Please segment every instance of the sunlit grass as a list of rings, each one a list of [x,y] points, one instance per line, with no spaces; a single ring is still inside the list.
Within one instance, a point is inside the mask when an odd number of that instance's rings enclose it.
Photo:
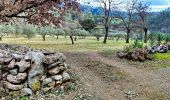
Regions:
[[[57,37],[47,36],[46,41],[42,41],[41,35],[36,37],[29,40],[25,38],[21,37],[17,38],[11,37],[4,37],[2,41],[0,42],[3,43],[14,44],[25,45],[34,48],[43,48],[56,51],[63,52],[76,52],[91,51],[95,51],[112,50],[118,50],[123,49],[124,46],[129,45],[124,42],[126,41],[121,41],[117,42],[113,40],[109,40],[108,39],[107,44],[103,44],[102,41],[104,39],[102,39],[99,41],[98,41],[93,37],[88,37],[85,39],[77,39],[77,40],[73,46],[71,43],[71,41],[69,37],[65,38],[61,36],[60,36],[58,40],[55,38]]]
[[[165,60],[170,61],[170,51],[167,53],[158,53],[154,54],[155,58],[159,60]]]

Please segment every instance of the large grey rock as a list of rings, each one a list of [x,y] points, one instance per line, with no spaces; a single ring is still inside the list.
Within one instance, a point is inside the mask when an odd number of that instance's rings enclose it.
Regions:
[[[58,61],[59,62],[56,62],[52,64],[49,65],[48,68],[53,68],[58,66],[62,63]]]
[[[55,81],[62,81],[62,77],[63,79],[62,75],[55,75],[50,77]]]
[[[4,58],[0,58],[0,64],[2,65],[4,62]]]
[[[2,53],[0,53],[0,58],[3,58],[4,56],[4,54]]]
[[[66,58],[62,53],[58,53],[54,55],[47,55],[44,60],[43,62],[46,64],[52,64],[58,61],[63,62],[65,62]]]
[[[21,91],[21,95],[24,96],[31,96],[33,93],[31,89],[29,88],[23,88]]]
[[[8,67],[9,69],[13,69],[15,66],[15,59],[14,59],[9,63]]]
[[[14,84],[18,84],[24,81],[24,79],[25,81],[27,77],[27,73],[20,73],[16,76],[14,76],[11,74],[7,75],[7,81],[13,83]]]
[[[25,61],[30,62],[32,58],[32,56],[31,52],[27,52],[27,53],[24,57]]]
[[[40,79],[42,75],[43,77],[44,71],[43,63],[44,57],[45,57],[43,53],[39,52],[36,52],[30,51],[32,58],[32,63],[31,68],[28,73],[28,84],[31,89],[32,89],[32,86],[36,83],[40,83]]]
[[[22,85],[15,85],[8,82],[6,82],[6,88],[10,89],[11,90],[17,91],[22,89],[24,86]]]
[[[19,68],[19,72],[22,72],[20,73],[24,72],[31,67],[30,64],[30,62],[26,62],[23,58],[20,62],[16,62],[16,64]]]
[[[42,84],[45,85],[46,85],[52,82],[53,81],[52,78],[47,78],[43,80]]]
[[[9,58],[4,58],[4,60],[3,64],[7,65],[14,59],[11,57],[7,57]]]
[[[64,72],[62,75],[63,79],[63,81],[67,81],[70,80],[70,75],[68,73]]]
[[[12,56],[15,60],[20,61],[22,58],[23,60],[23,55],[16,54],[12,54]]]
[[[49,69],[48,73],[51,75],[55,75],[59,73],[60,73],[60,72],[65,70],[65,67],[63,66],[59,66],[61,67],[57,67],[50,69]]]
[[[168,49],[166,45],[160,45],[157,49],[159,53],[167,53]]]
[[[18,74],[18,69],[16,68],[8,71],[10,72],[10,73],[15,76]]]

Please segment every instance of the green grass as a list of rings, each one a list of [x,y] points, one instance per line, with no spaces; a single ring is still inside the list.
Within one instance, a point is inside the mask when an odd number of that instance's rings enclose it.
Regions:
[[[165,60],[170,61],[170,51],[167,53],[158,53],[154,54],[155,59],[160,60]]]
[[[110,40],[107,41],[107,44],[103,44],[102,41],[104,39],[102,39],[98,42],[95,38],[91,37],[87,37],[86,39],[81,39],[80,41],[78,38],[74,45],[71,44],[71,41],[69,37],[66,38],[66,39],[63,37],[61,35],[57,41],[56,37],[48,36],[46,39],[46,41],[42,41],[41,35],[36,37],[29,40],[27,39],[22,37],[18,38],[10,37],[4,37],[2,41],[0,43],[16,44],[30,46],[28,47],[35,48],[44,48],[50,50],[61,52],[78,52],[91,51],[95,51],[112,50],[123,49],[123,47],[127,45],[125,42],[126,41],[120,41],[118,42]]]

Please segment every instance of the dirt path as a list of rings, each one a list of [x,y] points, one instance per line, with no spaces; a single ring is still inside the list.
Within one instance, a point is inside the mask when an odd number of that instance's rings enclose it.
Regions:
[[[144,69],[139,69],[135,67],[130,66],[125,63],[120,62],[116,60],[106,58],[95,52],[90,52],[92,53],[86,53],[82,54],[78,53],[66,53],[67,58],[68,56],[68,60],[71,59],[69,63],[74,66],[73,70],[79,74],[81,78],[80,80],[87,88],[90,91],[95,95],[94,99],[97,100],[128,100],[125,96],[125,91],[131,91],[135,92],[135,100],[148,100],[150,96],[150,95],[157,96],[162,96],[159,91],[163,92],[163,94],[170,95],[170,79],[169,74],[170,76],[170,70],[165,72],[159,71],[155,72]],[[115,82],[110,82],[106,83],[106,82],[102,80],[98,71],[99,70],[93,70],[88,67],[84,64],[89,62],[89,66],[91,64],[89,61],[85,62],[84,57],[88,60],[98,61],[104,64],[115,66],[120,69],[120,71],[127,75],[126,79],[114,81]],[[100,67],[104,70],[106,68],[102,67]],[[164,100],[168,100],[168,98],[166,99]]]

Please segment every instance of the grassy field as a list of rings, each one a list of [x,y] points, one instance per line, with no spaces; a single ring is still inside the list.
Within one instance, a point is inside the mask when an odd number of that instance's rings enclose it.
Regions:
[[[121,41],[109,40],[108,39],[107,44],[103,44],[102,42],[103,38],[100,39],[100,41],[97,41],[95,37],[88,37],[85,39],[77,39],[77,40],[73,46],[71,43],[71,41],[69,37],[65,38],[62,36],[61,35],[57,41],[57,39],[56,37],[48,36],[46,37],[46,41],[42,41],[42,37],[41,36],[37,36],[31,39],[27,39],[23,37],[16,38],[12,37],[4,37],[0,43],[6,43],[11,44],[24,45],[28,46],[32,48],[42,48],[58,52],[98,52],[110,58],[115,58],[115,52],[119,50],[121,50],[126,46],[130,44],[127,44],[122,39]],[[170,52],[163,54],[158,53],[154,55],[155,59],[154,61],[147,61],[143,63],[139,62],[127,61],[130,65],[132,65],[140,67],[144,67],[144,66],[153,68],[157,68],[168,67],[170,66],[170,61],[169,63],[170,57]],[[123,62],[125,61],[127,60],[123,60]],[[133,43],[129,43],[131,44]],[[145,43],[144,45],[146,45]]]
[[[34,38],[28,40],[28,39],[22,37],[18,38],[10,37],[4,37],[0,43],[17,44],[26,45],[33,48],[43,48],[56,51],[63,52],[78,52],[91,51],[95,51],[112,50],[116,50],[123,49],[124,46],[129,45],[124,42],[126,41],[121,41],[117,42],[112,40],[108,40],[107,44],[104,44],[102,43],[103,39],[102,39],[99,41],[92,37],[88,37],[85,39],[77,39],[77,40],[73,46],[71,43],[71,41],[69,37],[66,38],[66,39],[63,37],[61,35],[57,41],[57,37],[47,36],[46,41],[42,41],[42,40],[41,36],[38,36]]]

